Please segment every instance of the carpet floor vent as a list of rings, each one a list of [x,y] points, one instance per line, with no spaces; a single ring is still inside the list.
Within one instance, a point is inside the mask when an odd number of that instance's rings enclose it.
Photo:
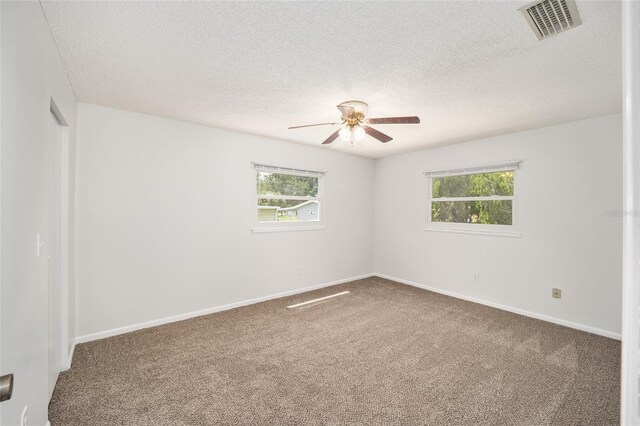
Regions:
[[[545,39],[575,27],[582,23],[576,4],[574,0],[542,0],[519,9],[527,21],[535,36],[540,40]]]

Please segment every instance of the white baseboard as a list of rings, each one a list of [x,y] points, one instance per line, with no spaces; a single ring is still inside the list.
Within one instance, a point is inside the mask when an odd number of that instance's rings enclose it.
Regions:
[[[74,350],[76,344],[88,342],[147,328],[210,314],[235,308],[254,304],[270,300],[289,296],[314,290],[370,277],[375,274],[364,274],[359,276],[351,277],[330,282],[308,287],[283,292],[270,295],[227,304],[205,309],[172,316],[126,326],[76,337],[72,350]],[[70,355],[70,361],[73,354],[73,351]]]
[[[621,340],[621,334],[569,321],[508,306],[449,291],[403,279],[379,273],[373,273],[372,276],[376,276],[403,284],[412,286],[448,296],[476,303],[540,320],[595,334],[614,339]]]
[[[88,342],[160,325],[192,318],[235,308],[302,293],[314,290],[374,276],[460,299],[541,320],[614,339],[621,340],[621,334],[601,329],[528,311],[472,297],[403,279],[379,273],[370,273],[338,280],[313,286],[283,292],[233,303],[158,319],[81,336],[76,338],[69,354],[69,368],[70,368],[76,344]]]
[[[74,342],[72,344],[68,354],[67,365],[65,371],[71,368],[72,364],[73,358],[74,353],[77,342],[75,339]]]

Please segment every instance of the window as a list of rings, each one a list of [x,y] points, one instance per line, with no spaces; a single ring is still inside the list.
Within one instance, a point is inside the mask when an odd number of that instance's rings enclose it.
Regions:
[[[291,169],[256,164],[256,179],[257,221],[261,224],[280,224],[284,223],[295,224],[301,224],[311,222],[320,223],[321,203],[321,184],[322,172]]]
[[[488,233],[510,231],[515,231],[515,174],[519,164],[515,162],[489,166],[431,172],[426,173],[428,182],[427,228],[438,230],[452,230]]]

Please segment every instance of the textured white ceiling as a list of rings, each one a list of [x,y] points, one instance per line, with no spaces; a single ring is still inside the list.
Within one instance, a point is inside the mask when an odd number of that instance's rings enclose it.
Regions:
[[[330,127],[286,130],[291,125],[338,120],[337,103],[356,98],[369,103],[369,116],[418,115],[423,120],[421,125],[376,125],[395,139],[385,145],[368,137],[353,148],[338,140],[328,148],[371,157],[379,157],[437,144],[443,144],[619,112],[621,108],[621,14],[619,2],[577,1],[583,25],[538,43],[518,10],[527,1],[365,2],[45,2],[41,3],[78,98],[77,100],[317,146],[334,130]]]

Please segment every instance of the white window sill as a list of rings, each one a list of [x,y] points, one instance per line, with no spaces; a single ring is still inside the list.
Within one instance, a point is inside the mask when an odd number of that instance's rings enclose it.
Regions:
[[[468,234],[479,235],[492,236],[512,238],[521,238],[522,234],[520,232],[512,231],[501,231],[481,230],[477,230],[457,228],[425,228],[424,231],[436,232],[455,233]]]
[[[310,226],[298,226],[294,227],[290,226],[276,227],[263,227],[251,228],[251,233],[263,233],[286,232],[304,231],[325,230],[327,226],[319,225],[312,225]]]

